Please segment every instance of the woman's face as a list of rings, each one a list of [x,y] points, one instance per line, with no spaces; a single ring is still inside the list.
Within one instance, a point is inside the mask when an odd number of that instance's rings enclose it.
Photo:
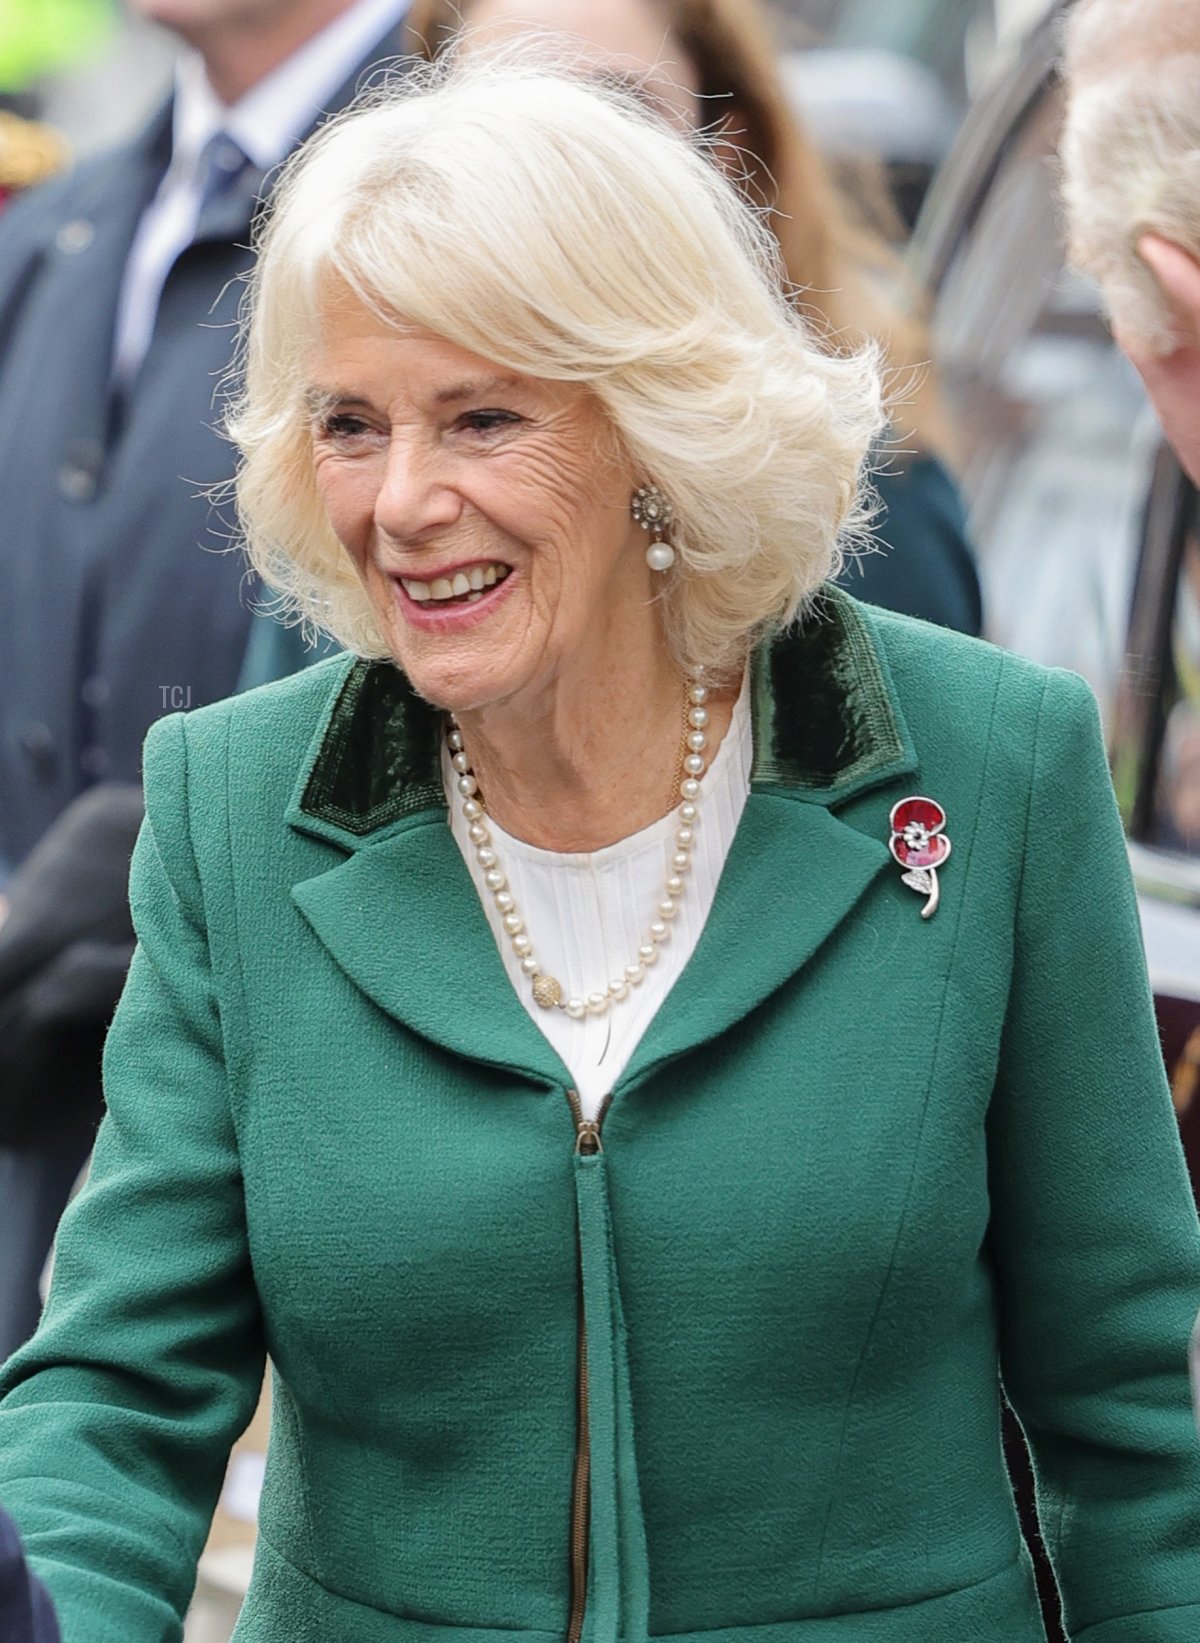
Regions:
[[[446,340],[418,330],[399,332],[348,296],[327,308],[321,343],[311,359],[312,449],[316,482],[329,519],[367,591],[388,649],[421,696],[458,712],[507,701],[592,672],[596,677],[656,623],[643,534],[629,514],[636,476],[618,454],[603,412],[585,388],[510,373]]]
[[[665,22],[662,7],[649,0],[544,0],[478,0],[460,8],[467,26],[484,45],[509,40],[536,30],[564,36],[569,49],[594,55],[599,70],[628,82],[685,132],[699,124],[699,84],[695,67],[678,45]]]

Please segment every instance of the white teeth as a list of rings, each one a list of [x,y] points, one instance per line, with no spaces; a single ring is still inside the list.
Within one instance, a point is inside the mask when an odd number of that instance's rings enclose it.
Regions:
[[[462,598],[474,603],[485,590],[505,579],[510,573],[510,567],[497,563],[474,565],[467,572],[459,571],[448,577],[435,578],[431,583],[408,578],[399,579],[412,601],[423,604]]]

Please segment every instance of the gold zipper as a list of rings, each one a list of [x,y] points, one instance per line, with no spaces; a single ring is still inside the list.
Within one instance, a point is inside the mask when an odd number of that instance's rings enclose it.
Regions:
[[[586,1599],[588,1552],[588,1519],[590,1460],[588,1417],[588,1381],[582,1272],[580,1268],[577,1322],[577,1440],[573,1478],[570,1526],[570,1600],[567,1643],[580,1643]],[[574,1153],[593,1154],[602,1150],[601,1125],[612,1098],[611,1092],[605,1096],[594,1120],[584,1119],[579,1096],[574,1089],[566,1089],[566,1094],[575,1124]]]

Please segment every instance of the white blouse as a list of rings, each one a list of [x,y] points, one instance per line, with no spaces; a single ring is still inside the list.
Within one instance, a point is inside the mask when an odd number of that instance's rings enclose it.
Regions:
[[[560,1009],[538,1007],[478,866],[445,745],[442,765],[452,832],[471,873],[513,987],[532,1018],[570,1071],[586,1118],[595,1118],[602,1100],[622,1074],[645,1031],[684,968],[700,937],[748,794],[753,748],[747,675],[726,734],[702,782],[691,867],[669,937],[641,984],[602,1014],[573,1019]],[[489,815],[487,823],[502,870],[545,971],[557,977],[570,997],[601,990],[634,959],[662,896],[677,819],[673,812],[633,835],[595,852],[561,853],[535,847],[506,833]]]

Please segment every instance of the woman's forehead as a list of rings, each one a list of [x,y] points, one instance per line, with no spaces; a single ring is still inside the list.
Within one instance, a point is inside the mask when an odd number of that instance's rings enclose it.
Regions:
[[[512,369],[420,326],[381,315],[364,302],[345,296],[324,308],[307,362],[306,400],[313,406],[348,397],[383,403],[395,398],[418,400],[429,410],[447,409],[486,397],[537,399],[563,407],[590,396],[584,387]]]
[[[350,364],[373,367],[373,374],[385,375],[396,369],[461,378],[464,382],[507,379],[515,385],[519,375],[445,337],[400,316],[382,313],[365,301],[344,292],[335,299],[323,302],[319,307],[310,358],[316,368]]]

